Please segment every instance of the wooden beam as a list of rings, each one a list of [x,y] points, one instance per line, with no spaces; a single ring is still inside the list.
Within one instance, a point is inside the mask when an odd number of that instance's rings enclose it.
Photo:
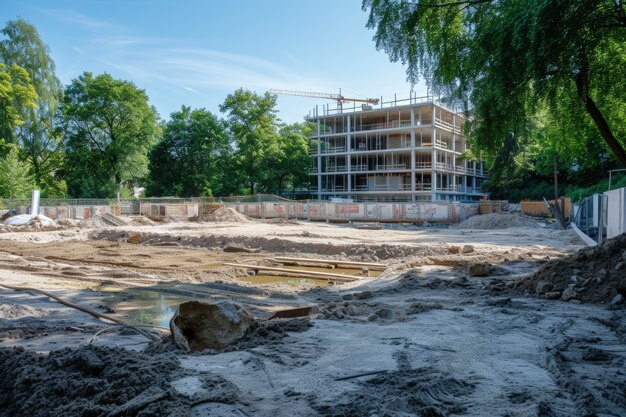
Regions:
[[[337,265],[347,265],[363,267],[388,268],[386,264],[376,263],[345,261],[337,260],[321,259],[299,258],[289,257],[275,257],[272,259],[282,263],[281,261],[292,262],[307,262],[328,264]]]
[[[250,269],[257,271],[271,271],[289,273],[295,275],[310,275],[320,279],[324,279],[332,281],[344,281],[348,282],[353,281],[357,281],[358,277],[347,275],[303,270],[284,268],[269,267],[258,265],[253,265],[229,263],[224,263],[223,265],[236,267]]]

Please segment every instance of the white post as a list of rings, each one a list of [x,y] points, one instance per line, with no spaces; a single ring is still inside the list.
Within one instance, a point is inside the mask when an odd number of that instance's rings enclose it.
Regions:
[[[40,200],[40,190],[34,190],[32,191],[31,202],[31,216],[36,216],[39,214]]]

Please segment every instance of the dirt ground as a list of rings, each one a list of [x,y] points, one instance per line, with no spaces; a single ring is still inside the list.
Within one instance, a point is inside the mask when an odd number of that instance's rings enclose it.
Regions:
[[[619,289],[602,284],[607,297],[589,297],[581,284],[576,289],[581,295],[568,301],[552,300],[535,291],[538,282],[556,277],[563,292],[567,259],[583,272],[582,243],[574,233],[522,221],[523,227],[500,228],[456,228],[386,225],[378,230],[351,225],[291,221],[256,221],[226,222],[221,217],[212,222],[180,222],[156,223],[126,218],[127,226],[70,223],[49,229],[4,229],[0,235],[0,283],[35,287],[134,324],[150,326],[163,339],[150,343],[141,335],[61,305],[37,293],[0,290],[0,416],[150,416],[568,416],[626,416],[626,316],[622,301],[611,304]],[[188,353],[175,348],[168,335],[168,322],[180,301],[228,297],[243,304],[256,319],[265,320],[276,310],[317,305],[317,313],[308,318],[259,321],[242,340],[223,352]],[[309,269],[354,276],[356,281],[329,285],[329,281],[252,272],[226,263],[281,266],[272,259],[278,256],[385,263],[384,271],[345,268],[313,268]],[[619,255],[615,244],[602,252],[607,259]],[[621,270],[608,260],[602,262],[610,273]]]

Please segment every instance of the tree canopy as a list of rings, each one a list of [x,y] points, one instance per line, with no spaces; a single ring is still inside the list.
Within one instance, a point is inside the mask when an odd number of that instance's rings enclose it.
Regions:
[[[144,91],[136,87],[133,83],[115,79],[109,74],[94,76],[90,72],[86,72],[67,87],[61,111],[61,121],[64,132],[65,172],[71,192],[75,195],[98,197],[110,197],[120,190],[122,183],[133,183],[148,175],[148,152],[155,143],[160,134],[156,110],[148,104],[148,98]]]
[[[229,95],[220,107],[220,111],[226,113],[229,128],[235,147],[235,158],[234,163],[242,176],[241,181],[247,186],[250,193],[254,194],[259,186],[267,185],[267,179],[266,175],[272,159],[279,150],[278,139],[276,109],[276,96],[266,92],[263,96],[248,90],[240,89]]]
[[[31,24],[22,19],[18,18],[7,23],[2,32],[5,38],[0,41],[0,62],[11,68],[17,66],[24,69],[28,74],[36,95],[36,106],[29,106],[12,139],[16,143],[20,145],[21,153],[30,165],[36,184],[49,194],[63,193],[64,185],[55,180],[54,175],[61,164],[60,154],[57,150],[60,139],[54,128],[54,122],[58,105],[63,95],[63,88],[55,72],[55,64],[50,55],[50,51],[46,44],[42,41],[36,28]]]
[[[26,70],[14,64],[8,67],[0,62],[0,139],[9,142],[14,142],[16,131],[18,127],[24,124],[25,120],[28,116],[28,111],[34,109],[36,106],[37,95]]]
[[[226,124],[211,113],[204,109],[192,109],[184,105],[180,111],[172,113],[169,121],[163,125],[163,139],[153,149],[150,154],[150,179],[148,191],[150,195],[167,195],[184,197],[213,194],[222,195],[226,192],[227,184],[226,171],[231,153],[229,138],[226,132]]]
[[[459,101],[472,111],[473,120],[468,125],[468,135],[477,148],[493,153],[498,151],[504,141],[526,135],[535,128],[537,115],[547,110],[551,122],[559,125],[561,140],[568,141],[568,135],[576,136],[581,125],[594,124],[596,139],[601,141],[619,163],[626,166],[626,131],[623,120],[626,110],[626,7],[623,2],[612,0],[548,0],[531,2],[512,0],[421,0],[409,1],[387,0],[363,0],[363,9],[369,12],[368,27],[375,29],[374,38],[377,48],[386,51],[392,61],[400,61],[407,66],[407,77],[413,84],[421,77],[425,78],[435,93],[443,94],[453,101]]]

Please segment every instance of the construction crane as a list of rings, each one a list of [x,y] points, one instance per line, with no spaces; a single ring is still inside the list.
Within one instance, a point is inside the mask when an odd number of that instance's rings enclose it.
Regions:
[[[329,99],[337,101],[338,107],[341,109],[344,102],[362,102],[360,103],[375,105],[379,103],[380,99],[365,98],[367,99],[360,99],[344,97],[341,93],[341,89],[339,90],[339,94],[334,94],[314,92],[300,91],[289,90],[271,89],[269,93],[275,94],[308,97]]]

